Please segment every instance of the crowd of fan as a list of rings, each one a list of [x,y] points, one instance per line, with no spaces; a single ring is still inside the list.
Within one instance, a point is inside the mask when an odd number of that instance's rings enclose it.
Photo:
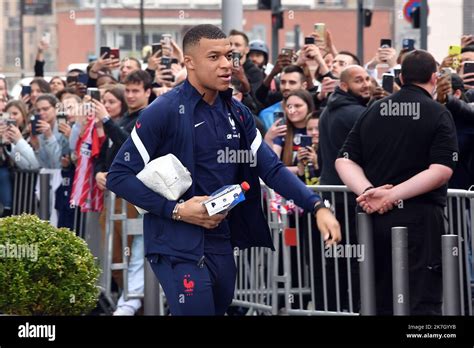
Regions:
[[[398,90],[401,84],[396,75],[404,56],[410,49],[405,48],[398,52],[392,47],[380,47],[362,69],[345,69],[350,66],[361,66],[359,59],[350,51],[338,50],[329,30],[320,38],[316,32],[311,34],[315,44],[305,44],[298,52],[284,48],[274,64],[270,64],[268,46],[261,40],[250,41],[245,33],[233,29],[229,36],[233,50],[240,53],[240,68],[234,69],[232,81],[233,96],[244,103],[254,114],[256,123],[265,140],[292,171],[308,184],[341,184],[333,165],[336,153],[358,117],[371,102]],[[73,182],[78,154],[77,142],[85,132],[88,118],[94,117],[97,134],[106,138],[94,160],[94,176],[99,189],[104,189],[108,169],[117,151],[131,132],[141,110],[158,97],[186,79],[182,49],[171,39],[154,53],[149,50],[146,58],[146,70],[139,59],[133,57],[117,58],[104,55],[88,65],[87,71],[72,69],[63,76],[54,76],[48,83],[44,78],[44,51],[48,49],[47,43],[40,41],[35,66],[35,77],[26,91],[15,101],[9,94],[5,77],[0,79],[0,112],[4,113],[0,125],[0,184],[3,188],[0,201],[4,208],[4,215],[11,213],[12,199],[12,169],[35,170],[42,168],[61,169],[63,177],[68,177],[68,186]],[[439,68],[451,68],[451,73],[441,75],[435,97],[450,110],[456,122],[461,150],[458,168],[451,182],[450,187],[468,189],[474,170],[471,149],[472,135],[470,121],[474,110],[469,103],[474,100],[474,74],[464,74],[463,69],[465,61],[474,61],[474,36],[462,36],[461,41],[462,51],[459,63],[456,56],[448,56],[440,62]],[[383,73],[391,73],[396,77],[393,89],[385,90],[381,87]],[[331,118],[320,137],[319,116],[323,113],[341,115]],[[69,200],[70,188],[60,188],[62,204]],[[88,88],[99,88],[100,100],[91,98]],[[310,146],[305,146],[303,134],[311,137]],[[55,204],[59,211],[71,209]],[[67,226],[72,222],[67,219],[60,223]],[[170,57],[167,61],[164,66],[162,60]],[[33,115],[40,115],[36,121]]]
[[[3,208],[3,217],[12,213],[14,171],[50,169],[60,173],[59,184],[53,185],[58,227],[73,227],[75,206],[79,205],[83,211],[103,211],[102,204],[94,204],[91,200],[103,200],[103,195],[91,196],[89,192],[104,191],[108,170],[115,156],[132,131],[141,111],[150,103],[186,79],[183,51],[174,41],[164,39],[159,50],[145,50],[144,63],[133,57],[118,58],[109,52],[89,64],[86,71],[72,69],[63,76],[55,76],[47,82],[44,78],[44,51],[49,48],[46,42],[39,43],[35,66],[35,77],[16,100],[10,96],[6,78],[0,76],[0,187],[0,204]],[[351,52],[338,49],[328,29],[322,38],[315,31],[300,50],[283,49],[276,61],[270,64],[268,46],[261,40],[250,41],[245,33],[233,29],[229,36],[233,51],[240,53],[240,64],[234,67],[231,85],[233,96],[247,106],[254,115],[255,122],[264,140],[275,152],[286,166],[306,184],[341,185],[341,181],[334,167],[334,162],[343,143],[358,118],[373,102],[399,90],[402,84],[398,76],[403,58],[415,47],[407,47],[398,52],[392,47],[382,45],[365,65]],[[473,181],[474,171],[473,145],[474,135],[474,73],[464,72],[465,62],[474,61],[474,35],[460,38],[461,54],[448,56],[439,63],[439,78],[434,97],[452,113],[456,126],[460,151],[457,168],[450,182],[452,188],[468,189]],[[383,76],[388,73],[394,76],[393,85],[381,87]],[[137,214],[129,212],[129,217]]]

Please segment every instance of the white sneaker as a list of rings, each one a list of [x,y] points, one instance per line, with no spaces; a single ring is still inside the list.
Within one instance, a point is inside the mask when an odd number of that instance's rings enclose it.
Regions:
[[[113,314],[115,316],[134,316],[136,311],[135,310],[133,307],[125,305],[117,307],[117,308]]]

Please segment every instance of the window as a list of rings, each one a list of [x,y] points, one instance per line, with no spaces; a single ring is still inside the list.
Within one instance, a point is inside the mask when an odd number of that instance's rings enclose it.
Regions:
[[[131,51],[133,49],[132,44],[132,34],[130,33],[121,33],[118,38],[119,44],[119,48],[127,51]]]

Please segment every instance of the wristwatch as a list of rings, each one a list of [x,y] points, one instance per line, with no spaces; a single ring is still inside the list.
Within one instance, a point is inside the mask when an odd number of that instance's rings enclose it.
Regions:
[[[172,213],[172,219],[177,221],[181,220],[181,216],[179,214],[179,209],[182,204],[178,202],[175,206]]]
[[[104,124],[108,122],[110,119],[110,117],[108,116],[104,116],[102,119],[102,123]]]
[[[324,208],[326,208],[332,211],[330,202],[327,200],[320,200],[316,202],[313,209],[313,216],[314,214],[315,216],[319,209]]]

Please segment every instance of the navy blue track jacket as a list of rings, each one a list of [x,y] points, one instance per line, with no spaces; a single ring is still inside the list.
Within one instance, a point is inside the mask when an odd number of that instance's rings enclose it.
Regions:
[[[158,98],[142,112],[130,136],[123,145],[114,160],[107,176],[107,188],[131,203],[148,211],[144,218],[145,255],[158,254],[170,255],[198,261],[204,255],[204,228],[199,226],[172,219],[172,212],[177,202],[168,200],[146,187],[136,176],[149,161],[170,153],[174,154],[193,176],[195,163],[194,156],[194,132],[193,115],[196,104],[203,96],[187,81]],[[232,89],[219,93],[240,130],[245,150],[251,150],[256,157],[257,166],[252,167],[249,163],[239,164],[239,183],[246,180],[250,185],[250,189],[246,194],[246,200],[231,210],[228,216],[232,245],[241,249],[252,247],[263,247],[274,248],[268,225],[261,207],[261,190],[259,177],[269,186],[310,213],[320,197],[307,187],[283,165],[271,148],[263,142],[260,134],[256,128],[251,112],[241,103],[232,98]],[[196,195],[194,183],[181,198],[184,202]]]

